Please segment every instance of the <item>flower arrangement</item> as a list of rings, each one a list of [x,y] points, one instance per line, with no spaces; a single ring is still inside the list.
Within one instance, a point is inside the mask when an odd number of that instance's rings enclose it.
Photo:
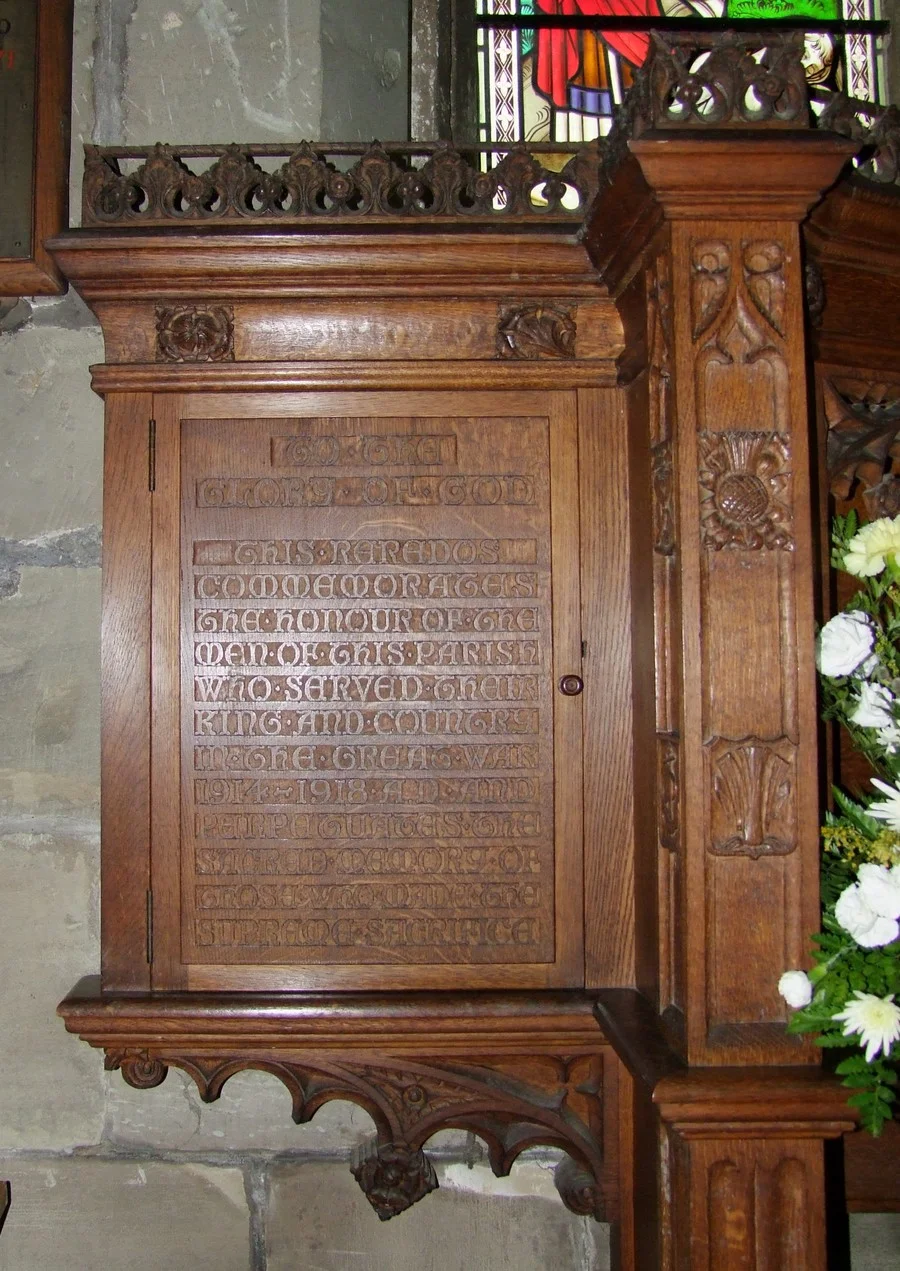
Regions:
[[[871,782],[877,793],[857,801],[834,789],[836,813],[828,813],[822,831],[822,931],[815,936],[812,971],[789,970],[780,978],[779,991],[795,1012],[788,1026],[793,1033],[816,1033],[817,1045],[851,1049],[835,1069],[853,1093],[848,1101],[858,1108],[862,1125],[876,1135],[893,1114],[900,1063],[900,836],[900,517],[880,519],[860,527],[855,512],[834,521],[832,565],[858,579],[860,587],[847,605],[820,630],[816,657],[823,690],[823,718],[840,721],[877,775]]]

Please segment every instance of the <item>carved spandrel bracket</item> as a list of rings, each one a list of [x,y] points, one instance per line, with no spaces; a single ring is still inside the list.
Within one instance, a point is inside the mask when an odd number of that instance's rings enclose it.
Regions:
[[[148,1049],[106,1049],[106,1069],[121,1069],[125,1081],[136,1088],[152,1088],[163,1081],[170,1066],[178,1067],[194,1079],[203,1102],[215,1102],[229,1077],[247,1069],[267,1072],[281,1080],[292,1095],[293,1121],[305,1124],[325,1102],[342,1098],[358,1104],[373,1117],[378,1135],[355,1159],[351,1170],[381,1219],[397,1215],[438,1186],[437,1177],[422,1147],[432,1135],[445,1128],[465,1129],[479,1136],[486,1144],[491,1168],[497,1176],[506,1176],[523,1150],[542,1145],[566,1151],[572,1163],[556,1173],[562,1201],[575,1212],[605,1219],[606,1211],[600,1126],[603,1056],[596,1054],[570,1060],[548,1056],[528,1057],[523,1067],[541,1079],[535,1086],[486,1065],[379,1056],[302,1062],[272,1058],[157,1054]]]
[[[709,852],[717,856],[745,856],[755,859],[764,856],[786,856],[796,850],[795,780],[796,746],[785,737],[770,741],[748,736],[738,742],[715,737],[705,747],[711,812]]]

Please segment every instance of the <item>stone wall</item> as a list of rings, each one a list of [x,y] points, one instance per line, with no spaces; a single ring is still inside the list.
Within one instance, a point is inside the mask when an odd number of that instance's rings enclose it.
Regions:
[[[0,1240],[0,1271],[159,1271],[297,1271],[301,1268],[380,1271],[517,1267],[518,1271],[595,1271],[609,1264],[606,1229],[569,1214],[558,1202],[547,1157],[520,1162],[509,1180],[493,1180],[476,1141],[448,1134],[433,1143],[442,1189],[393,1222],[380,1225],[347,1170],[346,1155],[373,1130],[367,1114],[347,1103],[330,1103],[305,1127],[291,1124],[289,1094],[270,1076],[249,1073],[231,1080],[217,1104],[202,1105],[191,1082],[175,1071],[156,1091],[136,1092],[102,1069],[101,1056],[65,1033],[53,1009],[80,976],[98,970],[98,660],[102,405],[89,391],[87,366],[104,358],[99,328],[76,296],[5,302],[0,307],[0,372],[4,388],[0,433],[0,961],[4,969],[0,1029],[0,1176],[12,1180],[12,1207]],[[395,140],[405,131],[408,72],[406,0],[76,0],[73,106],[72,220],[78,220],[82,142],[107,144],[380,136]],[[859,1260],[891,1235],[868,1219],[869,1245],[858,1244]]]

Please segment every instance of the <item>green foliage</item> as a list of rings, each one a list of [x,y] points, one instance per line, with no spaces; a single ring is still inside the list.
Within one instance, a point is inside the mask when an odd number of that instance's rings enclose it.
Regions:
[[[843,1052],[835,1070],[851,1093],[848,1102],[858,1110],[862,1126],[875,1136],[896,1112],[900,1038],[888,1043],[887,1049],[866,1060],[866,1039],[837,1017],[851,1005],[859,1005],[858,993],[881,999],[900,1001],[900,940],[875,948],[862,947],[835,918],[835,907],[842,894],[855,883],[862,863],[900,867],[900,827],[892,810],[879,817],[871,815],[873,805],[891,806],[880,794],[859,802],[837,788],[833,792],[835,812],[827,814],[822,829],[822,930],[812,937],[811,1002],[794,1013],[787,1027],[794,1034],[812,1034],[821,1048]],[[845,610],[866,613],[875,632],[873,655],[849,675],[836,677],[820,674],[824,719],[838,721],[881,779],[900,790],[900,565],[888,554],[883,567],[875,576],[857,578],[858,588]],[[867,727],[853,721],[864,685],[877,686],[890,711],[891,727]],[[842,570],[852,540],[861,530],[855,512],[834,522],[832,564]]]

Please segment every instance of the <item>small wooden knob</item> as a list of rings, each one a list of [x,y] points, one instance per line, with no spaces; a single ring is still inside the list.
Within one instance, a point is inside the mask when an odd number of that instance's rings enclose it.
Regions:
[[[573,674],[563,675],[559,682],[559,688],[561,693],[568,696],[577,696],[583,691],[584,685],[583,679],[579,675]]]

